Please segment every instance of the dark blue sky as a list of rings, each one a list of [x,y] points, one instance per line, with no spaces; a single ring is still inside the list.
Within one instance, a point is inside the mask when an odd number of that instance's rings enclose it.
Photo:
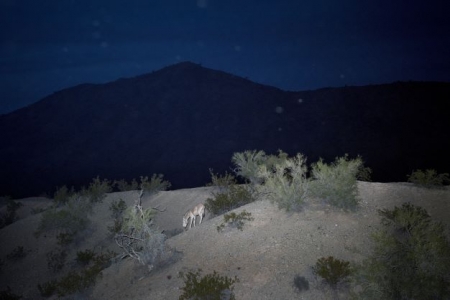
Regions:
[[[153,71],[178,62],[189,60],[210,68],[222,70],[261,83],[278,87],[285,90],[303,90],[350,85],[363,85],[385,83],[402,80],[450,81],[450,1],[358,0],[339,1],[331,0],[302,1],[296,0],[128,0],[124,1],[106,0],[0,0],[0,114],[9,112],[37,101],[53,92],[82,83],[102,83],[125,77],[130,77]]]

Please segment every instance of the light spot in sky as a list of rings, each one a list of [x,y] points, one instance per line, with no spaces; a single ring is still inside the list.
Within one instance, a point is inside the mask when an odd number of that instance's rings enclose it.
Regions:
[[[280,128],[279,126],[278,131],[281,132],[282,130],[281,126]]]
[[[95,19],[92,23],[93,26],[95,27],[99,27],[100,25],[100,21],[96,20]]]
[[[303,99],[299,98],[301,99],[298,99],[298,103],[301,103],[299,104],[303,103]]]
[[[206,8],[208,4],[208,1],[206,0],[197,0],[197,7],[202,8]]]
[[[235,45],[234,48],[235,51],[237,52],[241,51],[241,46],[237,45]]]
[[[99,39],[101,37],[101,33],[98,31],[96,31],[92,33],[92,37],[95,39]]]
[[[101,43],[101,47],[106,48],[110,45],[108,43],[104,41],[104,42]]]
[[[175,58],[178,62],[179,61],[182,59],[181,55],[176,55]]]
[[[279,114],[283,113],[284,109],[281,107],[279,106],[275,108],[275,112]]]
[[[345,75],[344,74],[340,74],[339,78],[340,76],[340,79],[344,79],[345,77]]]

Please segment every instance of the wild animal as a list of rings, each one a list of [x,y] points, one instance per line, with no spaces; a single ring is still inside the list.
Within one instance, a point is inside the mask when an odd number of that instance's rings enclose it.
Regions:
[[[189,228],[195,227],[196,223],[196,217],[200,215],[200,219],[199,224],[201,224],[203,217],[205,213],[205,206],[202,204],[198,204],[192,209],[188,211],[187,211],[183,217],[183,227],[186,228],[188,224],[190,221]]]

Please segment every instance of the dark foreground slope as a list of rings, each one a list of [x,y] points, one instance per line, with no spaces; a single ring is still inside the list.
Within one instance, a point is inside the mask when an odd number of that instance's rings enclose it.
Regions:
[[[373,171],[373,179],[377,181],[405,181],[408,173],[417,168],[435,168],[442,172],[450,170],[448,129],[450,124],[445,108],[450,96],[450,84],[412,82],[360,87],[333,88],[301,92],[288,92],[255,83],[239,77],[186,62],[167,67],[153,73],[100,85],[84,84],[55,93],[30,106],[0,117],[0,194],[21,197],[38,194],[44,191],[53,192],[56,185],[85,185],[95,176],[117,179],[129,179],[160,172],[177,188],[201,186],[210,181],[209,168],[219,173],[230,169],[232,153],[252,149],[260,149],[272,154],[281,149],[291,154],[303,152],[311,163],[321,157],[329,160],[348,153],[352,156],[360,154]]]

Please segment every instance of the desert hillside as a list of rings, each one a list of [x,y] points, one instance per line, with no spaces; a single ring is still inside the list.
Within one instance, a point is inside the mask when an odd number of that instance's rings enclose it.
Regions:
[[[142,197],[143,207],[156,207],[161,210],[153,220],[160,229],[172,236],[167,241],[167,249],[174,255],[158,268],[150,271],[129,258],[118,261],[110,265],[92,288],[71,299],[177,299],[181,295],[182,279],[178,277],[179,272],[202,269],[204,274],[216,271],[221,275],[231,277],[238,276],[239,282],[234,284],[236,299],[332,299],[336,296],[330,288],[313,275],[311,268],[320,257],[331,256],[352,262],[361,261],[371,250],[370,233],[379,226],[378,208],[393,208],[407,202],[425,208],[434,220],[442,221],[450,229],[450,188],[438,189],[425,189],[406,183],[379,183],[357,182],[362,204],[357,212],[344,212],[329,206],[316,199],[309,199],[302,211],[288,213],[263,199],[236,209],[236,213],[245,210],[250,213],[255,220],[246,222],[242,231],[235,228],[227,228],[221,233],[216,229],[223,221],[223,216],[212,218],[207,214],[202,224],[188,231],[182,231],[182,216],[186,210],[210,197],[214,187],[205,187],[159,192],[154,197]],[[37,239],[33,234],[39,223],[41,213],[32,213],[51,204],[47,198],[28,198],[18,200],[24,204],[18,211],[19,220],[0,230],[0,258],[2,262],[0,277],[0,290],[5,290],[9,286],[14,294],[22,295],[24,299],[41,299],[37,286],[55,277],[48,267],[47,254],[56,248],[55,237],[43,235]],[[112,202],[122,199],[131,207],[139,195],[138,191],[109,193],[102,203],[96,205],[91,218],[92,222],[83,239],[78,240],[67,249],[68,255],[62,273],[68,270],[73,266],[77,251],[92,249],[97,252],[110,250],[121,253],[107,229],[112,223],[110,208]],[[309,282],[309,290],[299,293],[293,285],[293,280],[296,275],[304,276]],[[6,257],[19,246],[24,248],[25,257],[13,261]],[[339,299],[346,299],[347,290],[343,287],[339,291]]]

